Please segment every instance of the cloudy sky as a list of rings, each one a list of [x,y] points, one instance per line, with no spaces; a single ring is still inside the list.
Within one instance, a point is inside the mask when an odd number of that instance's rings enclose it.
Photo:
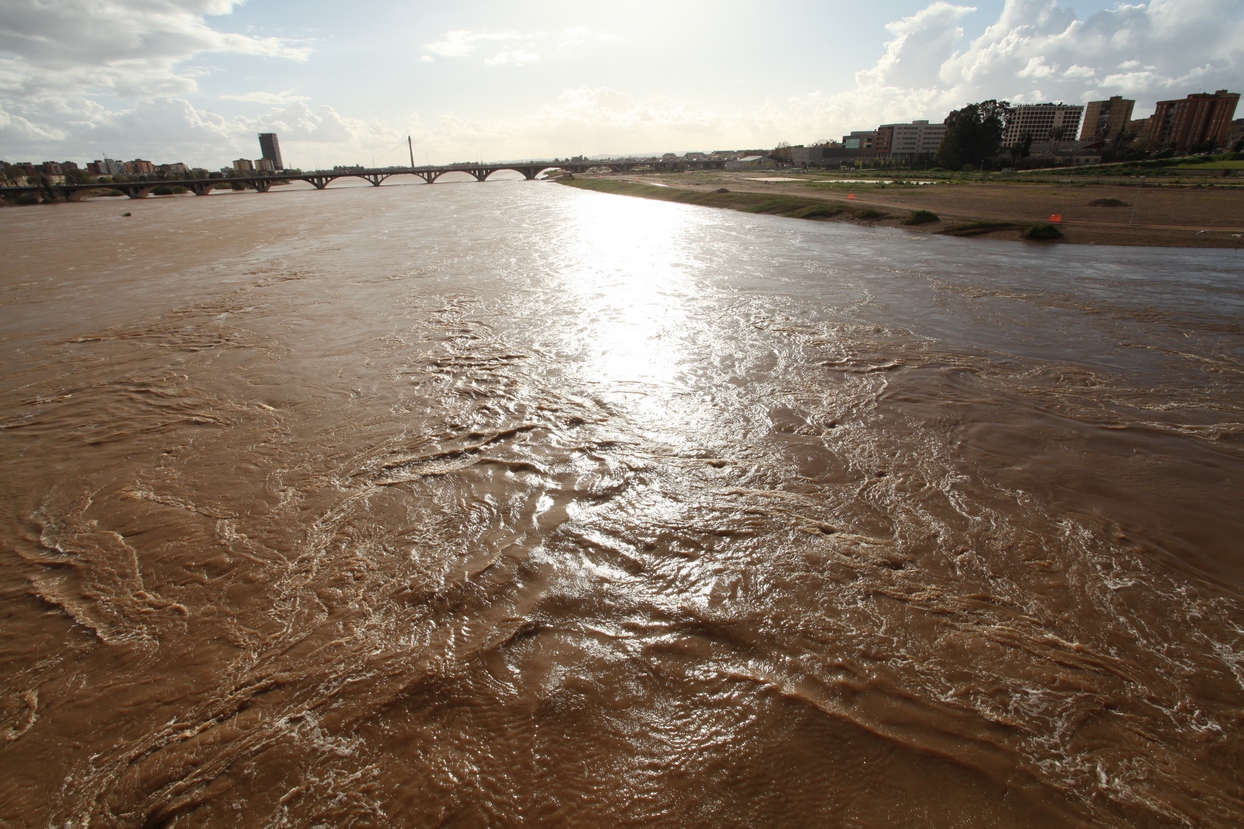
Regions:
[[[1244,0],[935,0],[711,0],[640,0],[605,4],[558,0],[246,0],[0,0],[0,158],[7,161],[90,160],[107,156],[220,167],[240,156],[259,156],[256,132],[277,131],[288,166],[408,163],[407,136],[413,136],[416,163],[763,147],[828,139],[887,122],[924,118],[940,121],[950,109],[984,98],[1079,103],[1119,94],[1137,99],[1137,116],[1151,113],[1156,100],[1244,85]]]

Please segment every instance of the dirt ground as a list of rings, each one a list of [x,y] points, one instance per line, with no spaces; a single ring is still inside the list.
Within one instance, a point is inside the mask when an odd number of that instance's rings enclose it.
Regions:
[[[842,184],[823,179],[758,182],[758,178],[795,178],[784,171],[765,172],[663,175],[628,178],[696,190],[713,190],[724,187],[736,192],[778,193],[838,201],[851,199],[851,203],[875,208],[892,215],[859,223],[875,226],[901,226],[902,219],[917,209],[935,212],[942,221],[906,228],[924,232],[939,232],[960,224],[979,220],[1013,222],[1018,226],[983,235],[989,238],[1018,238],[1022,228],[1058,215],[1065,242],[1087,244],[1244,248],[1244,186],[1152,185],[1123,184],[988,182],[915,185]],[[1090,202],[1109,198],[1125,204],[1118,206],[1092,206]]]

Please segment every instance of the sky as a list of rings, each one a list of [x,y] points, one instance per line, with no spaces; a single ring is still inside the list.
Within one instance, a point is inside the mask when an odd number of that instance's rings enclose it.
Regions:
[[[761,148],[839,139],[847,132],[921,118],[936,122],[966,103],[993,98],[1019,103],[1051,101],[1081,104],[1119,94],[1137,100],[1136,118],[1152,113],[1155,101],[1244,85],[1244,0],[978,0],[970,3],[947,0],[711,0],[638,0],[607,4],[550,0],[350,0],[0,0],[0,159],[7,161],[134,159],[220,168],[239,157],[259,157],[258,132],[277,132],[287,166],[307,169],[344,164],[409,164],[408,135],[417,164]]]

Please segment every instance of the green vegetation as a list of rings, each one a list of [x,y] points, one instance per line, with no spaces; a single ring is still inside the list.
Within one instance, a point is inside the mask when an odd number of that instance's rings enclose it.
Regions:
[[[910,214],[907,218],[903,220],[903,224],[910,225],[915,225],[941,221],[939,217],[933,212],[926,210],[919,210]]]
[[[1187,169],[1191,168],[1208,169],[1244,170],[1244,160],[1218,160],[1206,158],[1205,160],[1194,161],[1183,159],[1183,163],[1176,164],[1174,169]]]
[[[964,236],[972,236],[983,235],[1000,230],[1014,229],[1018,226],[1011,222],[995,221],[975,221],[954,226],[938,232],[943,235]]]
[[[1048,223],[1037,223],[1032,225],[1023,231],[1022,238],[1033,241],[1044,241],[1057,239],[1063,237],[1062,233],[1055,225]]]
[[[857,218],[864,219],[876,219],[885,218],[888,214],[882,211],[872,208],[864,208],[855,214]]]
[[[730,209],[746,212],[810,219],[828,218],[849,211],[846,205],[798,196],[774,195],[758,193],[712,192],[695,191],[648,185],[635,182],[604,179],[559,179],[558,184],[592,191],[704,206]]]
[[[152,190],[152,195],[159,196],[183,194],[189,192],[185,186],[179,185],[162,185]]]
[[[824,203],[823,203],[821,204],[808,206],[786,215],[796,218],[826,218],[834,216],[844,211],[844,206]]]
[[[936,154],[937,165],[953,170],[967,169],[970,164],[986,162],[996,155],[1001,145],[1004,124],[1011,110],[1009,103],[992,99],[976,104],[969,104],[959,110],[952,111],[945,120],[946,132]]]
[[[1180,177],[1185,170],[1213,171],[1218,170],[1228,171],[1244,169],[1244,153],[1222,153],[1212,156],[1174,156],[1173,151],[1165,152],[1156,157],[1144,159],[1132,159],[1119,162],[1096,165],[1085,165],[1058,170],[1057,175],[1061,177],[1079,176],[1106,177],[1134,176],[1159,177]],[[1038,170],[1030,172],[1040,175],[1051,174],[1052,170]]]

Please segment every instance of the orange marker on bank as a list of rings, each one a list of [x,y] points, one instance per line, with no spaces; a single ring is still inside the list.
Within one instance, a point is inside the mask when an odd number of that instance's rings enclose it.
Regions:
[[[856,198],[857,197],[853,194],[849,194],[848,197],[849,200],[855,200]]]
[[[1049,221],[1053,223],[1061,223],[1062,219],[1061,214],[1050,214]]]

